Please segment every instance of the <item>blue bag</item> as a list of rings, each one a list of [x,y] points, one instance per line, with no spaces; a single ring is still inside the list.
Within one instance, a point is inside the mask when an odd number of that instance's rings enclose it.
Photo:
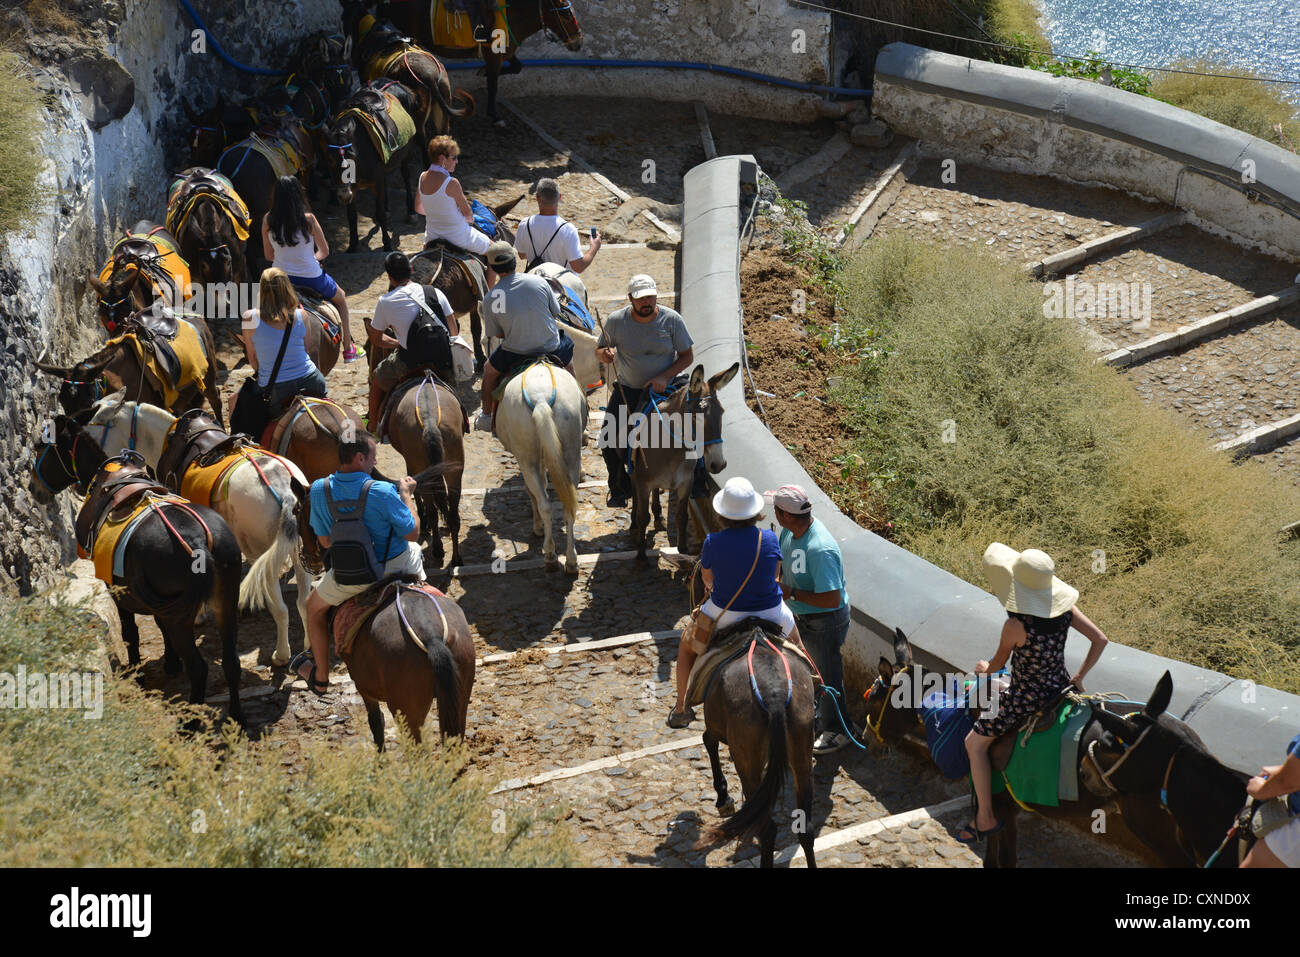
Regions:
[[[484,233],[491,239],[497,239],[497,222],[492,210],[476,199],[470,201],[471,211],[473,215],[475,228]]]
[[[974,719],[969,707],[968,695],[952,696],[935,691],[924,696],[919,711],[925,728],[927,743],[933,760],[945,777],[952,779],[966,777],[970,771],[969,759],[965,746],[965,738],[973,727]]]

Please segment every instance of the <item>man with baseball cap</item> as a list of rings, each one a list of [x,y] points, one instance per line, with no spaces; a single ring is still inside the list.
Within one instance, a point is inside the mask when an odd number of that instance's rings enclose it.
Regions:
[[[561,313],[558,299],[548,283],[540,277],[517,273],[517,258],[514,248],[508,242],[496,241],[488,249],[489,281],[495,284],[483,304],[484,334],[490,338],[503,338],[502,344],[491,353],[483,371],[481,394],[483,406],[475,424],[482,430],[490,429],[495,403],[492,393],[503,376],[532,357],[551,356],[572,375],[573,342],[556,323]]]
[[[550,178],[543,178],[536,184],[535,193],[539,213],[522,220],[516,233],[515,246],[528,271],[545,261],[562,266],[581,274],[591,265],[601,245],[601,238],[594,232],[588,250],[583,254],[578,230],[573,224],[561,219],[558,214],[560,194],[557,182]]]
[[[628,417],[643,410],[649,388],[663,394],[672,378],[689,368],[694,359],[693,342],[682,317],[676,311],[657,305],[657,287],[651,275],[633,275],[628,284],[629,305],[614,312],[607,319],[594,348],[599,362],[615,364],[617,374],[604,415],[617,417],[619,408],[626,406]],[[632,491],[631,481],[626,468],[625,436],[620,429],[602,429],[602,439],[609,433],[617,438],[613,446],[601,445],[609,479],[608,507],[624,507]]]
[[[775,516],[782,529],[780,540],[782,556],[781,590],[795,616],[803,643],[815,662],[826,686],[836,691],[843,714],[844,680],[841,648],[846,638],[850,615],[841,554],[837,542],[824,525],[812,516],[812,505],[805,490],[797,485],[785,485],[764,494],[772,497]],[[828,754],[839,750],[849,742],[832,705],[823,694],[817,709],[814,754]]]

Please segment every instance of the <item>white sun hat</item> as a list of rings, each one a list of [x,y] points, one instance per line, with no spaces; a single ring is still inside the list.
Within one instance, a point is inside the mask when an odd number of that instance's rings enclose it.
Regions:
[[[638,274],[631,277],[628,284],[627,291],[630,299],[635,299],[646,296],[657,295],[657,286],[653,277],[647,274]]]
[[[993,542],[983,555],[983,567],[994,594],[1008,611],[1044,618],[1054,618],[1074,608],[1080,592],[1054,576],[1054,561],[1045,553],[1034,548],[1019,552],[999,542]]]
[[[764,499],[744,477],[736,477],[728,480],[723,489],[714,496],[713,505],[715,512],[721,517],[734,520],[744,520],[760,515],[764,507]]]

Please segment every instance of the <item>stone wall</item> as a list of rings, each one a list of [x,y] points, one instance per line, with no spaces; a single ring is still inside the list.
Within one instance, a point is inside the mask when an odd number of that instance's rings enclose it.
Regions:
[[[183,92],[193,97],[203,91],[250,92],[270,80],[239,73],[219,60],[210,43],[206,53],[191,53],[193,26],[175,0],[140,0],[124,5],[111,2],[81,4],[94,27],[77,36],[50,33],[29,39],[32,54],[51,65],[38,76],[38,85],[46,94],[40,158],[52,200],[29,228],[0,237],[0,429],[0,569],[24,590],[50,586],[75,553],[71,524],[75,509],[68,495],[54,506],[42,507],[30,495],[31,448],[42,425],[57,412],[57,382],[34,369],[35,360],[74,361],[93,352],[104,340],[85,279],[102,262],[113,239],[139,218],[162,219],[169,172],[183,164],[188,125],[178,99]],[[283,49],[309,33],[337,29],[337,6],[317,0],[207,0],[199,6],[209,28],[232,56],[250,65],[269,66],[283,61]]]

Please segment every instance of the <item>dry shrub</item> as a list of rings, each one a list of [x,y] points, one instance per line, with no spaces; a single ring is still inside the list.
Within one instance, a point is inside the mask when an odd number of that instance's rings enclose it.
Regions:
[[[1156,98],[1294,151],[1300,146],[1300,125],[1296,119],[1295,105],[1287,101],[1282,95],[1289,87],[1260,81],[1170,73],[1158,73],[1151,92]],[[1258,77],[1256,71],[1206,60],[1170,64],[1180,69]]]

